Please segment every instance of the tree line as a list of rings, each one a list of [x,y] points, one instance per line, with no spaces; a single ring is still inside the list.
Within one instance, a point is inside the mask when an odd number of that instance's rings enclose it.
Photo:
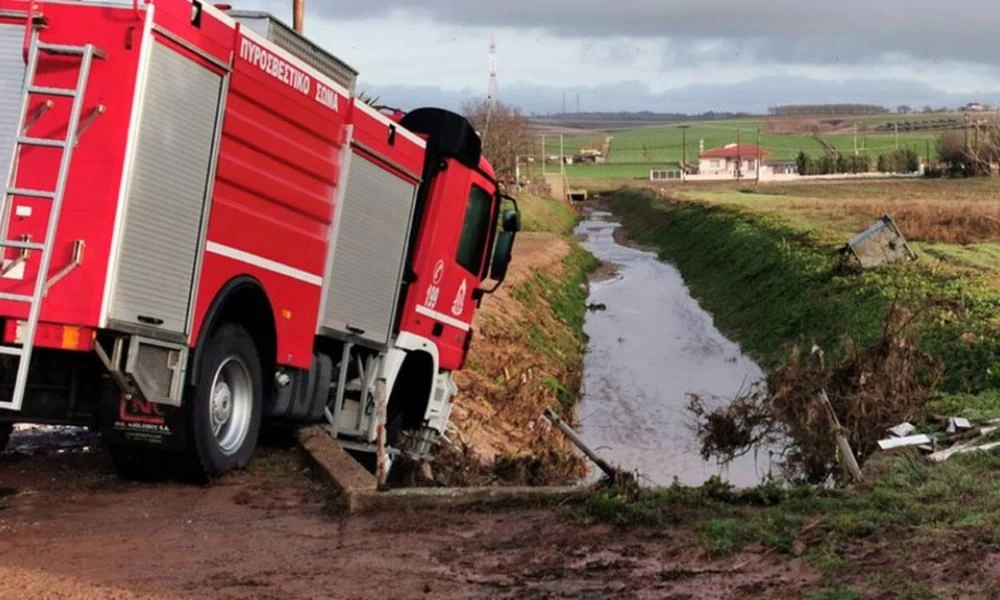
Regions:
[[[866,153],[852,155],[836,152],[829,152],[821,156],[814,157],[801,150],[796,159],[796,164],[799,175],[857,174],[871,172],[873,164],[873,158]],[[914,173],[920,170],[920,156],[914,149],[903,147],[879,155],[874,162],[877,171],[885,173]]]
[[[889,112],[887,108],[878,105],[860,104],[816,104],[814,105],[782,105],[770,107],[767,111],[774,116],[846,116],[877,115]]]

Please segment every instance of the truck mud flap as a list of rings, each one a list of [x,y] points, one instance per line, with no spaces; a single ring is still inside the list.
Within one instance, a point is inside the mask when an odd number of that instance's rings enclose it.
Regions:
[[[162,449],[170,451],[182,451],[186,449],[186,421],[185,408],[147,402],[135,396],[130,398],[126,395],[115,392],[106,395],[102,411],[104,415],[103,430],[108,444]]]

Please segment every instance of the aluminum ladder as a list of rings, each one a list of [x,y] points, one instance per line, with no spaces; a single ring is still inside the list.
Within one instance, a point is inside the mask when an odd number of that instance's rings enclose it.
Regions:
[[[20,411],[23,404],[43,299],[50,284],[47,280],[52,257],[52,247],[58,227],[74,150],[78,140],[85,95],[93,60],[106,58],[105,52],[91,44],[80,46],[49,44],[41,42],[36,34],[30,34],[30,41],[22,90],[22,104],[8,181],[0,205],[0,250],[12,249],[21,251],[24,260],[30,252],[40,252],[38,273],[31,295],[0,293],[0,301],[11,301],[29,305],[28,317],[21,330],[21,346],[0,346],[0,355],[18,357],[18,366],[13,393],[9,401],[0,401],[0,410]],[[17,188],[19,150],[26,147],[56,148],[62,151],[54,190]],[[12,210],[11,201],[14,197],[34,198],[51,201],[45,236],[40,242],[7,239]],[[38,96],[72,99],[66,140],[28,137],[28,130],[38,118],[29,116],[31,99]],[[34,82],[41,55],[79,57],[80,65],[75,89],[37,86]],[[29,19],[28,28],[33,26]]]

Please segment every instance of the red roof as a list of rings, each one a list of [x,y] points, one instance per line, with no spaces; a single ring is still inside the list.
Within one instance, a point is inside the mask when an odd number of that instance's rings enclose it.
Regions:
[[[746,158],[752,158],[757,155],[762,159],[770,154],[767,150],[759,149],[756,145],[744,144],[738,146],[734,144],[729,146],[711,149],[700,155],[700,158],[718,159],[721,158],[729,159]]]

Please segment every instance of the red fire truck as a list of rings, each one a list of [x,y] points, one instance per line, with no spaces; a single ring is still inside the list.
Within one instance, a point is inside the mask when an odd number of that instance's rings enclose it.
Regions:
[[[0,357],[0,443],[5,443],[14,422],[99,426],[121,473],[136,476],[168,464],[184,464],[211,478],[249,463],[263,419],[305,424],[325,422],[347,448],[367,452],[380,434],[396,449],[421,454],[446,427],[455,388],[450,374],[462,366],[472,338],[471,319],[484,295],[501,285],[521,221],[514,200],[501,194],[476,132],[463,117],[432,107],[405,113],[375,110],[354,97],[355,70],[265,13],[239,12],[194,0],[149,0],[128,5],[68,0],[0,0],[0,173],[7,175],[0,215]]]

